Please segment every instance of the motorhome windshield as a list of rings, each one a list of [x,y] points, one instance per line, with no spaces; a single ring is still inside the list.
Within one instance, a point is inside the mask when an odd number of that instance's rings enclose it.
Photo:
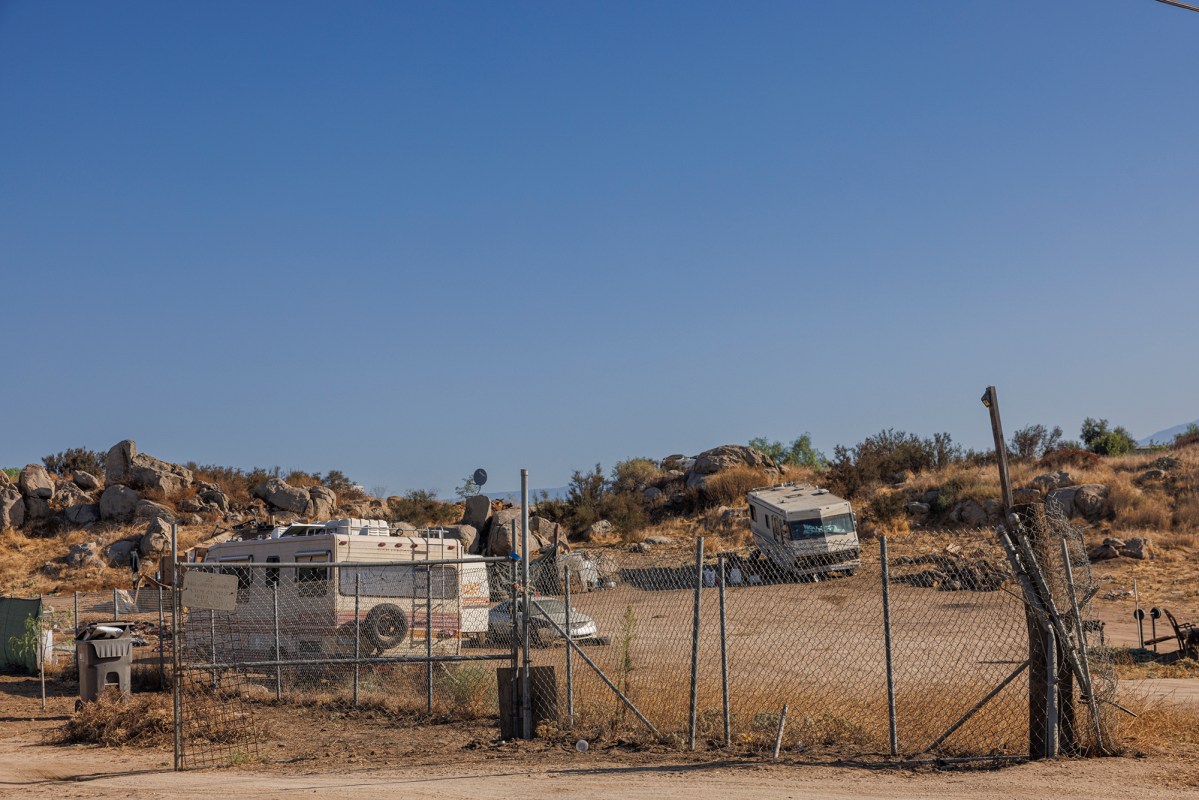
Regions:
[[[790,534],[793,541],[824,537],[830,535],[850,534],[854,532],[854,525],[852,515],[844,514],[822,519],[818,518],[803,520],[795,520],[789,521]]]

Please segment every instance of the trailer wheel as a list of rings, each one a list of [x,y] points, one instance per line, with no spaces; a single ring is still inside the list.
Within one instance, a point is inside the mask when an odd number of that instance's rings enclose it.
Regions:
[[[363,622],[363,634],[378,650],[383,651],[396,647],[407,638],[409,627],[408,622],[402,611],[398,606],[391,604],[382,604],[376,606],[369,611]]]

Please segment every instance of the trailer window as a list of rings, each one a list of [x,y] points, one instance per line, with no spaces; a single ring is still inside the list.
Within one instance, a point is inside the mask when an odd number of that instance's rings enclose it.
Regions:
[[[756,511],[756,507],[751,503],[749,507],[751,520],[755,521],[757,520]]]
[[[232,566],[232,564],[249,563],[254,559],[248,557],[234,557],[221,559],[221,573],[236,576],[238,581],[238,590],[239,600],[243,599],[253,582],[253,571],[249,566],[243,567]]]
[[[310,567],[296,567],[296,575],[297,593],[303,597],[320,597],[328,594],[329,570],[328,566]],[[296,562],[313,563],[321,563],[330,561],[328,552],[316,554],[298,554],[295,558]]]
[[[280,569],[277,567],[269,567],[264,570],[264,579],[266,587],[276,587],[279,583]],[[265,559],[267,563],[279,563],[281,559],[277,556],[269,556]]]
[[[816,538],[820,538],[830,535],[850,534],[854,532],[853,515],[845,514],[823,519],[817,518],[805,520],[794,520],[789,522],[791,540],[795,541]]]

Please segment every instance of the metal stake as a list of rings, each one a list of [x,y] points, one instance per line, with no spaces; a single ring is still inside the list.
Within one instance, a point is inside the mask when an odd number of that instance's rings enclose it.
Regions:
[[[693,622],[691,660],[690,702],[689,709],[689,749],[696,750],[697,720],[698,687],[699,636],[701,613],[701,599],[703,583],[703,567],[704,537],[697,537],[696,548],[696,577],[693,608]]]
[[[533,737],[532,704],[530,685],[530,599],[528,487],[528,469],[521,469],[521,552],[522,626],[521,634],[523,655],[522,684],[521,696],[522,706],[523,739],[529,740]]]
[[[1075,622],[1078,647],[1080,651],[1080,665],[1083,671],[1085,683],[1084,688],[1088,695],[1089,700],[1093,694],[1094,688],[1089,668],[1089,659],[1085,631],[1076,592],[1067,542],[1062,538],[1061,544],[1064,568],[1067,582],[1068,595],[1070,600]],[[1096,742],[1100,752],[1106,752],[1103,742],[1102,722],[1097,715],[1097,706],[1092,702],[1090,706],[1092,710],[1092,717],[1096,732]]]
[[[886,535],[879,536],[880,550],[883,608],[884,637],[889,723],[889,733],[890,755],[894,757],[898,756],[897,718],[895,696],[892,635],[889,583],[889,562]]]
[[[1058,696],[1058,676],[1057,649],[1055,645],[1055,637],[1052,625],[1046,624],[1045,628],[1046,646],[1045,656],[1047,681],[1047,695],[1050,700],[1047,704],[1046,739],[1045,758],[1055,758],[1058,754],[1059,743],[1058,732],[1058,704],[1056,700]]]
[[[44,598],[39,594],[39,606],[37,632],[38,634],[36,654],[36,658],[39,668],[41,692],[41,706],[44,711],[46,706],[45,660]]]
[[[725,555],[722,551],[718,556],[718,585],[721,655],[722,699],[724,741],[726,748],[731,746],[731,730],[730,695],[728,669],[727,626],[726,611],[726,570]]]
[[[272,587],[273,623],[274,645],[274,656],[276,660],[282,661],[279,612],[278,599],[279,582],[276,582]],[[275,686],[276,702],[281,701],[282,697],[282,665],[276,665]]]
[[[518,580],[518,560],[512,560],[510,572],[510,598],[511,634],[510,638],[511,654],[511,695],[512,701],[510,711],[512,725],[510,729],[515,734],[518,730],[518,724],[520,717],[517,701],[520,685],[518,622],[517,586]],[[524,727],[520,727],[521,735]]]
[[[432,639],[433,635],[432,624],[432,567],[426,567],[426,657],[430,659],[426,665],[426,705],[427,714],[432,715],[433,701],[433,664],[431,660],[432,656]]]
[[[74,592],[74,628],[75,636],[78,637],[80,631],[79,616],[79,593],[76,589]],[[78,653],[78,648],[75,648],[73,655],[73,662],[77,677],[79,672]]]
[[[113,615],[114,621],[119,619],[118,591],[115,587],[112,591]]]
[[[214,665],[216,662],[216,637],[215,614],[215,610],[210,610],[210,656]],[[211,673],[212,688],[216,689],[218,681],[216,668],[214,668]]]
[[[573,727],[574,717],[573,668],[572,649],[567,646],[565,655],[567,700],[567,712],[569,723]],[[565,592],[565,628],[569,635],[573,630],[571,619],[571,582],[569,568],[566,573]]]
[[[359,704],[360,676],[360,661],[361,655],[360,644],[360,572],[355,568],[355,584],[354,609],[355,613],[354,626],[354,656],[355,660],[353,682],[353,704],[356,708]]]
[[[777,760],[780,752],[784,733],[789,704],[784,704],[780,716],[773,751],[773,759]]]

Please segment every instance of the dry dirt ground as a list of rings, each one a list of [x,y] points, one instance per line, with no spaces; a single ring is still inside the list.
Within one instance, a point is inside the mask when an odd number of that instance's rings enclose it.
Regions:
[[[110,748],[45,744],[45,736],[68,718],[74,697],[53,684],[47,710],[41,711],[35,679],[0,675],[0,797],[41,798],[137,797],[141,799],[216,797],[261,798],[301,794],[306,797],[531,798],[567,796],[671,799],[710,796],[733,798],[1003,798],[1142,798],[1199,797],[1199,753],[1019,764],[997,769],[948,769],[810,765],[791,758],[775,763],[759,758],[724,759],[711,753],[696,757],[677,752],[595,748],[584,755],[567,746],[541,742],[506,744],[494,742],[495,729],[484,723],[420,726],[370,721],[330,721],[313,711],[293,710],[267,718],[271,735],[262,745],[262,762],[223,770],[172,773],[169,746]]]

